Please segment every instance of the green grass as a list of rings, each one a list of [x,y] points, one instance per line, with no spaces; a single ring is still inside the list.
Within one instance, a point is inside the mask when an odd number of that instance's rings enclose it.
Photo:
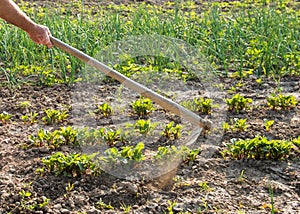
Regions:
[[[68,3],[60,6],[59,2],[54,6],[41,7],[33,3],[21,2],[20,7],[37,22],[49,26],[54,36],[92,56],[106,47],[113,42],[129,36],[148,34],[157,34],[181,39],[199,49],[218,72],[227,75],[234,73],[242,77],[250,73],[269,76],[278,75],[299,75],[300,61],[300,21],[299,2],[291,1],[262,1],[224,2],[214,3],[204,2],[201,7],[190,1],[186,2],[180,1],[166,3],[161,6],[153,6],[142,3],[135,5],[84,6],[82,1]],[[49,85],[60,83],[73,83],[76,79],[76,74],[84,68],[85,64],[55,48],[51,49],[35,45],[24,32],[1,21],[0,35],[2,39],[0,47],[0,59],[4,64],[0,74],[13,84],[21,84],[25,82],[34,82],[38,79],[38,84]],[[162,55],[151,62],[161,68],[166,64],[167,60]],[[199,11],[199,7],[205,10]]]

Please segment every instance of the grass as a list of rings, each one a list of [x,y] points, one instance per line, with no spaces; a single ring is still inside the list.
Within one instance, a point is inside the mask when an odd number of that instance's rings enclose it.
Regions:
[[[269,76],[299,75],[300,61],[299,25],[300,21],[299,2],[289,1],[260,1],[227,2],[203,3],[202,7],[207,9],[200,12],[196,10],[198,8],[193,1],[185,1],[168,2],[161,6],[143,4],[134,5],[85,6],[82,2],[71,2],[67,4],[44,7],[23,1],[19,4],[23,10],[37,22],[49,26],[54,36],[92,56],[113,42],[132,35],[155,34],[178,38],[200,49],[204,56],[221,73],[227,75],[235,73],[240,77],[250,73]],[[36,45],[28,38],[26,34],[13,26],[1,23],[0,35],[2,39],[0,49],[1,53],[0,60],[6,63],[1,73],[13,84],[21,84],[25,82],[33,82],[32,78],[39,79],[39,84],[73,83],[76,79],[76,74],[84,68],[84,64],[78,60],[54,48],[50,49]],[[152,64],[163,65],[165,61],[164,57],[160,57]],[[27,72],[19,66],[27,66],[31,72]]]

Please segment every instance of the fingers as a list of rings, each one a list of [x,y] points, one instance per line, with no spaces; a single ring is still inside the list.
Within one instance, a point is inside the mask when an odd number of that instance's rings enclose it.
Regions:
[[[36,25],[35,28],[33,28],[31,32],[28,32],[28,33],[30,37],[35,43],[45,45],[49,48],[53,47],[53,46],[50,39],[51,32],[50,31],[46,26],[40,25]]]

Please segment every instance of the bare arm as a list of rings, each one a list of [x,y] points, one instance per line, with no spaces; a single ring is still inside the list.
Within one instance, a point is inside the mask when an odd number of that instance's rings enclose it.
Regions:
[[[32,40],[38,44],[42,44],[47,46],[52,48],[52,44],[49,37],[51,34],[49,30],[46,26],[40,25],[37,24],[33,21],[23,12],[21,10],[12,0],[0,0],[0,17],[10,23],[18,27],[27,32],[27,33]]]

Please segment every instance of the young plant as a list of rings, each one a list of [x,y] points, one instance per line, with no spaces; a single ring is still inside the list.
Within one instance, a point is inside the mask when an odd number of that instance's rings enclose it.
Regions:
[[[228,106],[228,110],[230,111],[234,111],[238,113],[242,110],[245,110],[248,106],[248,104],[252,103],[252,99],[248,98],[246,98],[243,96],[239,94],[235,94],[231,99],[226,99],[226,103]]]
[[[108,116],[112,115],[113,111],[112,107],[107,103],[104,103],[100,105],[97,105],[97,109],[96,112],[98,112],[104,116],[105,117],[110,117]]]
[[[144,148],[144,144],[143,142],[139,142],[135,147],[131,146],[122,147],[120,151],[115,147],[109,149],[105,151],[105,153],[107,157],[105,158],[104,159],[113,163],[120,161],[123,163],[127,163],[131,161],[141,161],[145,159],[145,157],[142,153],[142,151]]]
[[[12,115],[6,112],[4,112],[0,114],[0,122],[3,124],[7,124],[10,120],[12,116]]]
[[[29,114],[23,115],[21,117],[22,121],[26,124],[28,124],[32,125],[36,123],[37,121],[36,119],[38,115],[38,113],[34,112],[30,112]]]
[[[295,96],[291,95],[273,94],[271,94],[271,96],[267,98],[267,105],[273,109],[274,110],[279,109],[277,108],[284,110],[288,109],[295,108],[298,103],[296,100]]]
[[[46,115],[47,116],[45,116],[41,119],[48,125],[56,123],[60,123],[64,121],[68,116],[68,111],[63,111],[52,109],[48,109],[44,110],[44,111]]]
[[[32,106],[30,102],[31,101],[22,101],[24,102],[20,102],[19,106],[21,107],[19,108],[26,109],[27,109],[31,107]]]
[[[102,131],[102,135],[104,140],[107,145],[112,146],[118,141],[119,141],[120,137],[120,130],[104,129],[103,127]]]
[[[108,204],[104,203],[101,197],[98,202],[96,204],[97,208],[102,209],[114,210],[114,208],[110,203]]]
[[[236,141],[232,144],[228,145],[228,149],[224,151],[225,156],[227,154],[231,156],[236,159],[245,159],[249,158],[256,159],[273,159],[277,160],[280,159],[287,158],[289,154],[292,147],[293,147],[291,142],[290,141],[280,140],[269,140],[265,137],[261,137],[259,136],[252,139],[248,139],[244,140],[241,139]]]
[[[80,154],[76,153],[65,155],[60,152],[58,152],[48,157],[42,158],[42,162],[47,168],[50,172],[54,172],[56,175],[63,174],[64,176],[71,177],[76,177],[81,175],[88,174],[96,175],[100,173],[100,170],[92,160],[95,156],[95,154],[88,156],[84,154]]]
[[[195,98],[191,101],[183,102],[182,105],[189,109],[193,111],[198,112],[205,115],[210,115],[211,113],[212,108],[216,108],[217,106],[218,105],[214,105],[212,100],[208,98]]]
[[[174,121],[172,121],[166,125],[163,132],[162,131],[162,135],[166,137],[171,140],[179,139],[181,135],[181,132],[182,126],[178,124],[177,123],[175,127],[174,125]]]
[[[274,120],[264,120],[264,126],[267,132],[268,131],[269,131],[271,127],[274,123]]]
[[[149,98],[140,98],[132,103],[131,106],[134,112],[140,117],[146,116],[147,115],[153,112],[155,109],[152,102]]]
[[[156,123],[151,123],[151,122],[150,118],[149,120],[139,119],[141,120],[137,120],[135,124],[133,124],[133,128],[139,132],[141,134],[147,134],[153,131],[157,125]]]

